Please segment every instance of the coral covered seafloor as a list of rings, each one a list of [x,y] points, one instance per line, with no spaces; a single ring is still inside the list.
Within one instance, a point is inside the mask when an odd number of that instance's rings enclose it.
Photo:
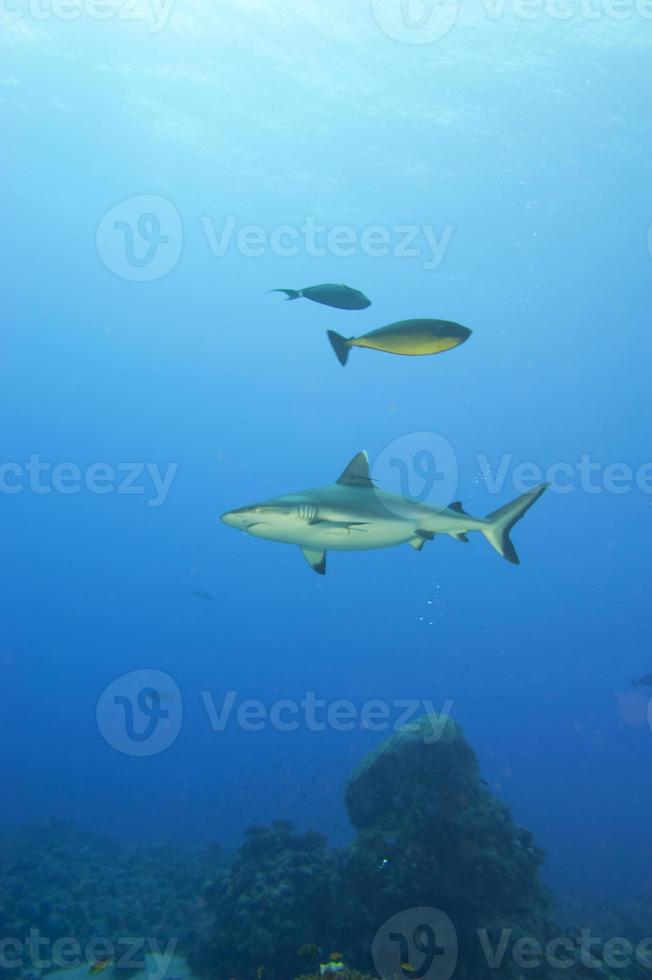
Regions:
[[[209,914],[200,895],[206,868],[220,864],[220,854],[215,847],[196,848],[162,845],[129,845],[61,823],[51,823],[30,827],[0,837],[0,935],[4,944],[0,956],[0,978],[34,978],[67,966],[70,979],[74,980],[74,965],[81,959],[92,958],[96,943],[99,956],[103,939],[115,948],[117,962],[126,965],[135,942],[146,941],[133,959],[140,964],[149,948],[167,949],[171,942],[176,950],[187,952],[196,944]]]
[[[652,951],[641,942],[652,933],[652,909],[644,901],[631,906],[566,906],[557,911],[539,877],[542,855],[527,831],[513,824],[508,808],[493,796],[481,778],[476,758],[458,725],[450,719],[429,716],[401,730],[366,757],[348,782],[345,801],[356,835],[348,846],[334,851],[319,833],[299,833],[286,821],[249,829],[238,852],[227,863],[217,847],[131,846],[59,825],[40,826],[0,837],[0,980],[66,980],[103,975],[149,980],[140,960],[147,952],[154,967],[150,980],[192,980],[192,974],[216,980],[291,980],[297,976],[351,980],[380,975],[386,980],[481,980],[485,978],[620,977],[636,980],[652,975]],[[48,958],[57,942],[66,939],[78,943],[77,960],[58,962]],[[103,938],[113,947],[110,966],[90,943]],[[587,954],[581,943],[583,928],[604,941]],[[25,953],[29,936],[42,938],[38,963]],[[176,958],[156,959],[157,951],[177,953]],[[608,948],[603,943],[618,937],[626,941]],[[144,940],[144,948],[134,950],[134,941]]]

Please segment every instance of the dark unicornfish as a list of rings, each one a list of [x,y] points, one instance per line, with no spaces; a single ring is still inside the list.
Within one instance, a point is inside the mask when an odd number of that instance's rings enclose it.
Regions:
[[[300,290],[284,289],[271,290],[270,292],[281,292],[286,294],[287,300],[295,300],[301,298],[305,298],[320,304],[343,310],[360,310],[365,309],[371,305],[371,301],[360,291],[342,284],[321,284]]]
[[[451,349],[465,342],[471,334],[471,330],[459,324],[449,321],[430,319],[413,319],[390,324],[358,337],[346,338],[333,331],[328,331],[329,340],[341,364],[346,365],[351,348],[355,347],[372,349],[394,354],[416,356],[437,354]]]
[[[546,490],[548,483],[538,486],[484,518],[470,517],[457,502],[443,508],[433,507],[378,489],[371,480],[367,453],[358,453],[335,484],[292,494],[234,510],[221,516],[223,523],[259,538],[298,546],[314,571],[325,575],[327,550],[349,551],[379,549],[407,543],[418,552],[437,535],[448,535],[465,543],[467,532],[479,531],[503,558],[514,564],[520,563],[509,534],[514,526]]]

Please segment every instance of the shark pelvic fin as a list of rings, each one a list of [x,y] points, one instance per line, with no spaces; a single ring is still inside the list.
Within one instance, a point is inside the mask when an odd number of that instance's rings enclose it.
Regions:
[[[350,487],[354,487],[373,488],[373,483],[370,477],[369,466],[369,460],[366,452],[364,451],[359,453],[353,458],[337,481],[338,484]]]
[[[427,541],[433,541],[436,533],[423,530],[418,530],[413,538],[407,542],[417,551],[421,551]]]
[[[318,551],[306,548],[301,548],[303,554],[306,560],[313,570],[322,576],[326,574],[326,551]]]
[[[409,540],[408,543],[411,547],[420,552],[425,545],[428,539],[418,535]]]

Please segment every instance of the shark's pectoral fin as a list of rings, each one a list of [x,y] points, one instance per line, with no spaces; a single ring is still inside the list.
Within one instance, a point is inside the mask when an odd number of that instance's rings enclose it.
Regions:
[[[463,543],[469,543],[469,537],[464,533],[460,533],[450,532],[450,536],[454,538],[454,539]]]
[[[306,560],[314,571],[321,575],[326,575],[326,551],[318,551],[306,548],[301,548],[303,554]]]
[[[427,541],[432,541],[436,534],[432,532],[419,530],[413,538],[407,542],[416,550],[420,552],[423,548]]]

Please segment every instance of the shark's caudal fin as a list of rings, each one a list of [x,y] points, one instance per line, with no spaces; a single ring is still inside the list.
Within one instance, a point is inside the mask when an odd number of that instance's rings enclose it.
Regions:
[[[338,359],[342,366],[346,366],[350,351],[350,341],[340,335],[334,331],[328,331],[328,337]]]
[[[520,564],[519,558],[509,535],[515,524],[519,521],[551,484],[545,483],[525,493],[515,500],[489,515],[486,519],[490,524],[480,529],[492,546],[507,560],[514,564]]]
[[[302,293],[300,291],[289,289],[274,289],[267,292],[269,293],[280,292],[286,294],[286,300],[295,300],[301,297]]]

